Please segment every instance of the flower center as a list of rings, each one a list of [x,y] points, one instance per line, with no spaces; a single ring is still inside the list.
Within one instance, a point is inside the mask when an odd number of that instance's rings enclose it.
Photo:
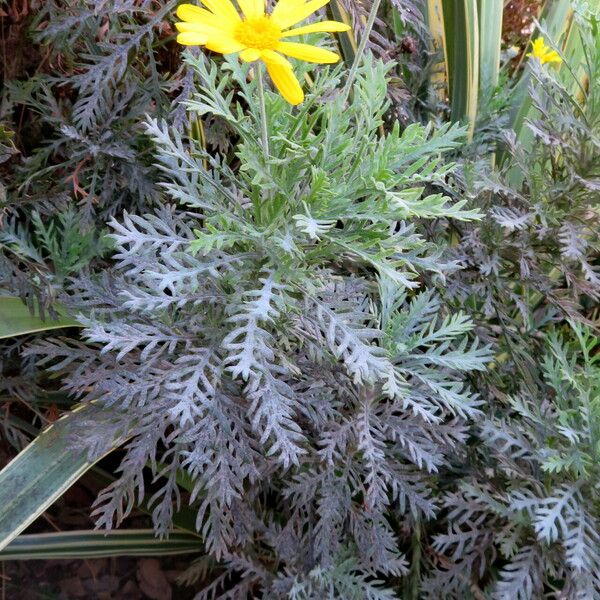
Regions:
[[[267,16],[255,18],[242,21],[236,28],[234,36],[237,41],[249,48],[260,50],[274,50],[276,47],[281,35],[281,29]]]

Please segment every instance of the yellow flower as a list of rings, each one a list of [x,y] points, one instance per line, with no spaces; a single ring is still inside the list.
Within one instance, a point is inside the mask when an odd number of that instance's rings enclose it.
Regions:
[[[539,59],[542,65],[548,63],[561,63],[562,59],[557,52],[546,45],[544,38],[540,36],[532,42],[532,51],[526,55],[529,57],[535,57]]]
[[[340,58],[336,53],[311,45],[283,40],[289,37],[316,32],[338,32],[350,30],[348,26],[341,22],[325,21],[310,24],[293,29],[289,29],[327,4],[330,0],[279,0],[270,14],[266,14],[264,0],[237,0],[242,12],[241,16],[230,0],[201,0],[206,9],[190,4],[179,5],[177,15],[183,22],[175,23],[179,33],[176,40],[182,45],[201,45],[212,51],[223,54],[240,53],[240,58],[247,62],[261,60],[265,63],[271,79],[284,98],[293,105],[301,103],[305,96],[290,63],[283,55],[315,63],[336,63]]]

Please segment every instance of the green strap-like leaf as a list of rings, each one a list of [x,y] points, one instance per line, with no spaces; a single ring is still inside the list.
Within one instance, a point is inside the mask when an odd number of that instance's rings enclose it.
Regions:
[[[53,320],[50,316],[46,316],[45,321],[39,316],[31,314],[28,308],[19,298],[0,296],[0,339],[5,338],[48,330],[67,327],[83,327],[80,323],[70,317],[61,315],[57,320]]]
[[[57,421],[37,437],[0,472],[0,550],[4,549],[10,542],[39,516],[92,466],[84,452],[76,452],[69,443],[70,435],[78,425],[78,417],[86,411],[86,406],[80,406]]]
[[[202,543],[199,537],[188,533],[176,531],[170,533],[169,538],[158,539],[152,530],[121,530],[108,532],[89,530],[25,535],[17,536],[0,554],[0,560],[65,559],[70,558],[83,559],[122,556],[158,556],[182,554],[202,551]]]
[[[480,83],[480,90],[488,91],[497,85],[499,76],[500,58],[502,35],[503,10],[504,0],[478,0],[479,18],[480,70],[479,85]]]
[[[341,48],[341,52],[345,63],[349,68],[353,64],[357,48],[356,38],[353,30],[340,33],[337,37]],[[334,0],[328,5],[327,9],[330,17],[334,20],[346,23],[347,25],[352,26],[352,22],[350,17],[339,0]]]
[[[451,117],[453,121],[461,121],[468,124],[468,138],[472,138],[477,112],[479,81],[479,33],[477,0],[443,0],[443,12],[445,36],[445,42],[447,46],[446,56],[451,103]]]
[[[431,76],[431,83],[436,94],[439,102],[445,102],[448,91],[448,68],[447,45],[445,33],[443,10],[442,0],[427,0],[424,13],[431,38],[431,51],[438,55],[438,61],[433,70]]]

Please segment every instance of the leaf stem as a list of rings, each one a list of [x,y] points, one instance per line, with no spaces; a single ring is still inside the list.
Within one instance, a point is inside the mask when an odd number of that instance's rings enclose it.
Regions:
[[[381,1],[382,0],[374,0],[365,28],[346,82],[342,92],[343,103],[346,103],[353,83],[357,73],[359,65],[361,61],[374,24]]]
[[[268,160],[270,153],[268,135],[267,116],[266,111],[265,96],[263,78],[263,71],[261,62],[258,60],[257,69],[257,85],[260,111],[261,131],[261,143],[265,159]]]

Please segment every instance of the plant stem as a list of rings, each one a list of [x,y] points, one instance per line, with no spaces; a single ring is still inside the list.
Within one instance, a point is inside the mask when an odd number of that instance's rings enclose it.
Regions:
[[[343,104],[347,101],[350,91],[358,70],[359,65],[361,61],[377,15],[381,0],[374,0],[365,28],[346,82],[342,92]]]
[[[266,109],[262,65],[259,60],[258,62],[256,71],[257,75],[257,85],[260,109],[261,129],[261,143],[265,159],[268,160],[270,153],[269,146],[268,133]]]

